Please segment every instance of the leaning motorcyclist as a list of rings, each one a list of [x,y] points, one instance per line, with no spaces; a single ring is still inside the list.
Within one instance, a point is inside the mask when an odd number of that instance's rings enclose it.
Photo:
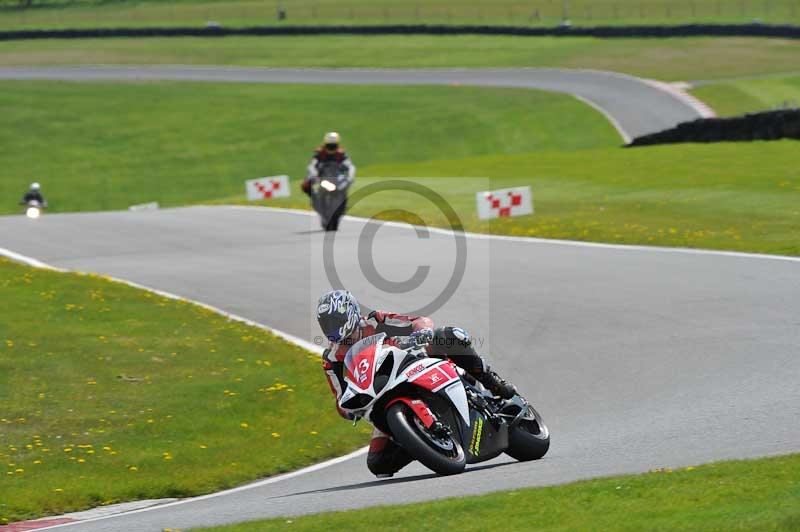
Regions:
[[[20,200],[20,205],[26,205],[34,201],[38,202],[41,206],[45,206],[48,204],[45,200],[41,191],[41,185],[37,182],[33,182],[30,186],[28,191],[24,195],[21,201]]]
[[[342,416],[349,419],[348,414],[339,407],[338,402],[346,386],[343,375],[345,355],[351,346],[361,339],[375,334],[386,333],[389,342],[402,339],[403,345],[427,345],[428,355],[439,358],[448,358],[495,395],[504,398],[512,398],[517,392],[513,385],[501,379],[475,350],[468,334],[462,329],[450,327],[435,328],[431,318],[378,311],[362,317],[358,302],[350,292],[343,290],[333,290],[322,295],[317,304],[317,321],[330,344],[323,354],[323,365],[331,390],[336,398],[337,409]],[[379,477],[389,477],[413,460],[406,451],[396,444],[384,433],[374,429],[366,464],[371,472]]]

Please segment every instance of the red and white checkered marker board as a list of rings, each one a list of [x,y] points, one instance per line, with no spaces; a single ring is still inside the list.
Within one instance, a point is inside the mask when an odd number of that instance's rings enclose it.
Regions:
[[[492,191],[478,192],[476,196],[478,216],[481,219],[489,219],[525,215],[534,213],[532,195],[530,187],[517,187]]]
[[[251,201],[255,200],[259,200],[290,196],[290,189],[287,175],[266,177],[248,180],[245,183],[246,187],[247,199]]]

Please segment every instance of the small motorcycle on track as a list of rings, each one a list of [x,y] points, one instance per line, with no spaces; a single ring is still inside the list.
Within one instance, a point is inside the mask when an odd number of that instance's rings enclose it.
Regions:
[[[338,229],[339,220],[344,213],[346,205],[347,191],[350,185],[350,180],[340,163],[331,162],[322,165],[318,177],[313,180],[310,194],[313,208],[320,216],[321,227],[327,231]]]
[[[520,394],[508,399],[496,398],[478,383],[472,383],[463,371],[448,360],[429,357],[423,346],[399,347],[386,342],[386,334],[382,333],[362,339],[349,349],[344,362],[347,387],[339,401],[341,408],[355,416],[356,420],[364,417],[380,430],[389,435],[414,458],[439,475],[450,475],[462,472],[467,464],[486,461],[505,453],[521,462],[543,458],[549,448],[551,434],[538,412]]]

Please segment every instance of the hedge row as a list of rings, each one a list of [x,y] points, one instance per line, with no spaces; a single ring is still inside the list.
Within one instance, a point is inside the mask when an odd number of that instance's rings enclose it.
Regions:
[[[368,35],[408,35],[417,34],[440,35],[458,35],[463,34],[488,35],[543,36],[586,36],[610,38],[639,37],[733,36],[774,37],[800,39],[800,26],[753,24],[726,25],[718,24],[694,24],[690,25],[658,26],[536,27],[485,26],[477,25],[388,25],[366,26],[270,26],[233,28],[217,26],[203,27],[104,28],[45,30],[20,30],[0,32],[0,40],[49,39],[136,37],[224,36],[247,35],[260,36],[283,35],[322,35],[345,34]]]
[[[636,138],[628,146],[644,146],[648,145],[693,142],[751,141],[758,140],[775,140],[787,138],[800,140],[800,109],[771,111],[749,114],[743,116],[728,118],[708,118],[682,123],[675,127],[670,129]]]

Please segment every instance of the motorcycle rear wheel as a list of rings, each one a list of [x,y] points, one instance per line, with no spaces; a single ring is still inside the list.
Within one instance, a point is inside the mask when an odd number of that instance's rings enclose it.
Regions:
[[[463,472],[466,465],[466,456],[460,443],[451,435],[447,441],[430,433],[404,403],[397,403],[389,407],[386,416],[387,423],[396,442],[408,452],[411,456],[436,473],[442,475],[451,475]]]
[[[526,461],[537,460],[543,457],[549,449],[550,443],[550,433],[541,416],[532,406],[529,406],[529,414],[516,426],[509,430],[509,448],[504,452],[513,458],[519,461]]]

